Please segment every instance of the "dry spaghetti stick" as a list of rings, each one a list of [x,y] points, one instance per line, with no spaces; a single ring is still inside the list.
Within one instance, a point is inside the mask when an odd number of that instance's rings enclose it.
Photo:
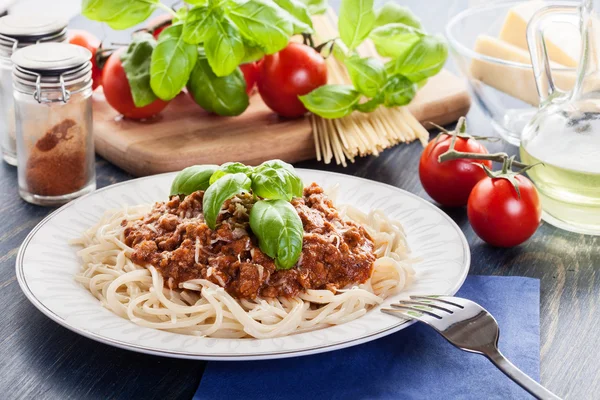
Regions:
[[[310,118],[311,126],[313,133],[313,138],[315,146],[316,156],[317,161],[321,161],[321,154],[316,124],[315,118],[316,119],[315,115],[311,115]]]
[[[364,136],[362,132],[362,127],[355,114],[351,114],[350,119],[343,122],[348,123],[352,123],[356,126],[355,130],[357,142],[357,154],[361,155],[364,153],[364,149],[368,146],[368,142]]]
[[[414,116],[409,110],[405,109],[404,114],[406,121],[412,126],[415,131],[417,136],[423,145],[426,145],[429,138],[429,133],[422,125]]]
[[[341,147],[340,149],[339,144],[337,141],[337,136],[333,123],[331,119],[327,119],[326,122],[328,129],[329,134],[328,137],[329,137],[333,155],[335,159],[337,164],[339,165],[341,161],[340,159]]]
[[[339,136],[339,132],[335,129],[335,125],[333,121],[332,120],[328,120],[331,130],[334,141],[336,158],[336,162],[339,164],[341,161],[342,166],[346,167],[347,166],[341,143]]]
[[[323,132],[324,132],[322,125],[322,118],[317,116],[315,116],[316,123],[319,134],[318,134],[321,151],[323,161],[325,162],[326,158],[326,149],[325,140]]]
[[[374,130],[373,125],[371,125],[370,121],[366,120],[368,121],[361,121],[363,125],[365,130],[364,131],[367,136],[368,136],[371,144],[370,149],[372,154],[377,155],[379,155],[378,141],[376,139],[376,134]]]
[[[342,143],[345,148],[348,148],[348,143],[346,139],[346,135],[343,134],[342,131],[343,132],[340,128],[340,119],[335,119],[334,121],[333,119],[334,129],[339,133],[339,137]]]
[[[389,139],[398,141],[402,138],[401,134],[398,129],[394,126],[392,116],[397,113],[397,110],[390,108],[386,109],[383,109],[380,114],[382,122],[387,129],[385,131],[386,135]]]
[[[397,125],[399,125],[404,132],[411,132],[412,128],[408,125],[406,120],[403,116],[402,112],[398,113],[393,114],[394,120]],[[406,135],[403,134],[402,137],[406,139]]]
[[[332,158],[331,153],[331,147],[327,126],[325,119],[321,118],[321,123],[323,128],[323,132],[325,132],[324,137],[325,148],[324,149],[324,155],[325,163],[328,164],[330,163]]]
[[[406,142],[408,138],[404,133],[410,131],[410,128],[400,120],[395,119],[399,114],[394,110],[390,109],[385,118],[385,123],[388,127],[388,131],[394,135],[393,139],[398,142]]]

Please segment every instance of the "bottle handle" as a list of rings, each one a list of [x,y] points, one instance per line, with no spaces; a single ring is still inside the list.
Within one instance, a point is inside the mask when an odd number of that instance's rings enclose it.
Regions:
[[[573,24],[579,29],[579,23],[580,7],[572,5],[552,5],[540,9],[536,12],[528,23],[526,35],[537,89],[541,104],[556,93],[565,94],[555,86],[552,76],[551,66],[547,51],[544,35],[545,28],[548,23],[559,22],[567,22]],[[572,16],[577,17],[574,22]]]

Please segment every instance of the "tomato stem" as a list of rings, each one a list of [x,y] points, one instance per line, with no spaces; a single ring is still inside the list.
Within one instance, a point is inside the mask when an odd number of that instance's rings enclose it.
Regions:
[[[95,59],[98,69],[102,70],[105,64],[108,59],[117,49],[113,48],[105,48],[101,45],[98,49],[95,55]]]
[[[442,162],[461,159],[488,160],[505,164],[506,160],[510,158],[507,153],[501,152],[489,154],[481,154],[462,152],[457,151],[452,148],[446,152],[438,157],[438,162]],[[513,160],[512,163],[515,167],[523,168],[528,167],[528,165],[515,160]]]
[[[307,33],[302,33],[303,39],[303,44],[307,44],[314,49],[315,49],[315,46],[314,41],[311,34]]]

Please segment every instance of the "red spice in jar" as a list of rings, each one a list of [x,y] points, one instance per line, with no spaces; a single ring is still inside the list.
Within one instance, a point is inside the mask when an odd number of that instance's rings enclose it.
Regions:
[[[58,196],[73,193],[83,188],[87,180],[88,174],[86,163],[86,148],[85,131],[72,119],[65,119],[47,131],[43,137],[38,140],[31,150],[26,167],[26,181],[29,191],[34,194],[44,196]]]

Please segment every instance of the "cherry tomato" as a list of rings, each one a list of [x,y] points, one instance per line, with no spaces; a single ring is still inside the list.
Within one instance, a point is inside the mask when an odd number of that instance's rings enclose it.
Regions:
[[[102,85],[102,70],[98,67],[97,52],[101,44],[101,41],[91,33],[83,30],[69,29],[68,36],[69,43],[81,46],[88,49],[92,54],[91,62],[92,60],[92,89],[96,89],[97,87]]]
[[[151,117],[161,112],[169,103],[159,99],[146,106],[139,108],[135,106],[132,96],[130,86],[120,59],[120,55],[126,48],[122,48],[111,55],[107,61],[103,69],[103,87],[105,96],[107,101],[113,108],[126,117],[133,119],[142,119]]]
[[[245,64],[239,66],[244,76],[246,83],[246,91],[249,96],[252,93],[257,81],[259,72],[258,62],[254,62]]]
[[[325,61],[321,55],[311,47],[298,43],[292,42],[284,49],[277,53],[265,56],[262,61],[257,84],[260,95],[267,106],[281,116],[291,118],[299,117],[305,114],[307,110],[297,96],[306,94],[327,83],[327,70]]]
[[[494,178],[486,177],[475,185],[468,200],[467,212],[470,223],[477,235],[486,242],[492,245],[500,247],[511,247],[521,244],[532,236],[538,227],[541,220],[542,210],[537,190],[529,179],[521,175],[514,177],[518,183],[520,194],[520,199],[515,188],[509,180],[502,178]]]
[[[163,14],[155,17],[149,20],[147,24],[147,29],[151,30],[151,32],[157,40],[162,31],[171,25],[172,15],[168,14]]]
[[[419,166],[419,174],[422,185],[428,194],[441,205],[453,207],[466,205],[472,189],[479,181],[487,176],[482,168],[472,163],[476,162],[491,168],[493,162],[484,160],[460,159],[442,162],[438,162],[438,157],[449,149],[452,137],[444,133],[437,141],[431,140],[421,155]],[[455,144],[455,150],[462,152],[488,154],[487,149],[474,139],[457,137]]]

